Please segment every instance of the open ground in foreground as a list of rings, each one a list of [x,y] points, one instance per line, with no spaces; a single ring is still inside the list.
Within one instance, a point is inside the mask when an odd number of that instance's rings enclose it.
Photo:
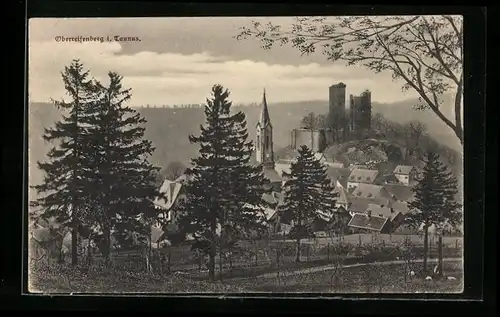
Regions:
[[[67,267],[39,267],[31,271],[30,278],[30,291],[37,293],[187,293],[241,293],[248,292],[299,293],[303,292],[334,293],[414,293],[418,292],[443,293],[462,293],[463,273],[461,261],[446,261],[444,267],[444,279],[435,277],[431,280],[426,280],[424,275],[418,273],[422,267],[422,263],[413,263],[410,269],[401,263],[380,265],[374,264],[369,264],[350,267],[340,267],[336,270],[329,269],[306,272],[290,271],[263,275],[251,278],[242,278],[226,279],[222,282],[214,282],[195,280],[184,274],[174,274],[163,276],[145,273],[137,273],[115,270],[103,270],[98,268],[74,269]],[[411,276],[410,271],[416,272],[416,276]]]

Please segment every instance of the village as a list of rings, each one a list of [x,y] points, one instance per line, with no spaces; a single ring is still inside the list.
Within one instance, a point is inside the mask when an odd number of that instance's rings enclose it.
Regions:
[[[420,234],[422,228],[415,230],[405,225],[405,217],[409,211],[408,203],[414,198],[413,186],[417,183],[423,165],[397,165],[382,161],[363,164],[351,162],[344,156],[341,161],[327,155],[323,151],[329,139],[335,143],[335,132],[331,129],[307,129],[302,128],[291,130],[291,149],[297,149],[304,144],[315,151],[315,157],[326,166],[327,174],[336,187],[332,194],[337,197],[335,214],[330,214],[317,210],[318,216],[309,220],[316,237],[329,237],[328,230],[335,223],[336,229],[341,231],[343,235],[356,234]],[[273,145],[273,127],[265,92],[262,98],[260,119],[256,126],[255,155],[255,164],[261,164],[268,184],[272,189],[271,193],[264,194],[262,198],[268,205],[265,211],[268,227],[273,237],[287,237],[294,223],[284,222],[280,216],[280,208],[283,203],[282,190],[290,173],[290,164],[296,161],[292,155],[297,153],[293,152],[286,158],[275,159]],[[165,179],[160,190],[166,197],[155,199],[155,205],[161,212],[161,218],[167,219],[175,228],[178,204],[186,198],[183,192],[184,184],[189,179],[185,174],[174,180]],[[350,117],[357,117],[347,121],[352,130],[370,129],[371,104],[369,91],[358,97],[351,96]],[[345,84],[341,83],[330,87],[330,118],[349,117],[345,113]],[[160,232],[160,224],[153,230]],[[163,235],[159,233],[155,235],[159,238]],[[161,241],[152,241],[158,245]],[[430,227],[431,233],[436,228]],[[355,103],[354,99],[362,102]]]

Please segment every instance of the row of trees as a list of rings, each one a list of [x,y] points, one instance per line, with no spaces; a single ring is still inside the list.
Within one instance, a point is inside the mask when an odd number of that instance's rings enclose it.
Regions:
[[[69,100],[54,101],[56,107],[64,110],[63,119],[56,123],[54,127],[45,129],[44,139],[54,145],[47,155],[48,162],[38,162],[38,166],[45,174],[43,184],[33,186],[41,197],[31,203],[40,216],[46,218],[55,218],[57,222],[72,229],[72,264],[76,265],[78,261],[78,235],[87,232],[89,238],[96,242],[107,261],[109,261],[111,248],[111,233],[115,232],[118,243],[126,244],[139,238],[148,236],[147,219],[152,219],[155,211],[152,201],[157,195],[155,180],[157,169],[147,161],[154,150],[151,142],[143,139],[144,129],[141,125],[146,121],[135,111],[124,104],[131,98],[131,90],[123,88],[121,76],[113,72],[108,73],[109,84],[105,85],[93,78],[77,59],[62,71],[62,77]]]

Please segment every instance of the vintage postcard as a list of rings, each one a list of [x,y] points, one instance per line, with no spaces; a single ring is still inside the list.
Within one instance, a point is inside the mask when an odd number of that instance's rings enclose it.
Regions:
[[[310,17],[75,18],[38,18],[29,20],[29,201],[27,238],[29,242],[29,293],[227,293],[461,293],[463,289],[463,29],[461,16],[316,16]]]

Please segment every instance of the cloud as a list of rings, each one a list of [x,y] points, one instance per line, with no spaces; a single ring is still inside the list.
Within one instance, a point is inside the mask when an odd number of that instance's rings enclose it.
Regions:
[[[124,86],[132,88],[133,94],[131,104],[136,106],[145,104],[166,105],[194,103],[203,103],[208,95],[213,84],[221,84],[230,90],[232,100],[236,103],[259,102],[264,86],[269,94],[269,102],[321,99],[328,100],[328,86],[343,81],[347,86],[347,94],[358,94],[365,89],[371,89],[374,101],[389,102],[410,98],[414,96],[401,93],[400,84],[392,82],[390,74],[376,75],[364,69],[333,64],[325,65],[314,63],[298,65],[280,65],[247,59],[232,60],[230,56],[215,56],[206,52],[192,54],[162,53],[143,51],[133,54],[123,54],[122,44],[115,42],[86,42],[82,43],[46,41],[31,41],[29,47],[29,93],[31,101],[46,101],[52,98],[59,99],[65,95],[60,73],[75,58],[80,59],[86,68],[90,69],[91,75],[105,82],[107,72],[115,71],[124,77]]]

